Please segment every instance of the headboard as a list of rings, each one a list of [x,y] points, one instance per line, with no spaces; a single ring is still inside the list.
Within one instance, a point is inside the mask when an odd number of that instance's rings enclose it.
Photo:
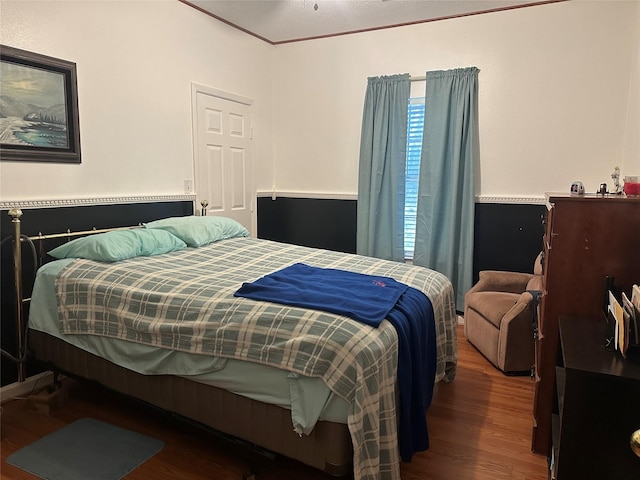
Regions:
[[[172,200],[168,201],[63,206],[43,208],[22,208],[23,214],[20,218],[21,222],[21,233],[28,236],[76,231],[131,226],[167,217],[192,215],[194,211],[193,200]],[[0,214],[0,238],[3,242],[0,249],[1,276],[0,281],[0,336],[2,349],[13,354],[17,354],[17,339],[14,278],[13,267],[13,243],[9,238],[15,233],[9,213],[9,209],[1,209]],[[22,278],[23,297],[30,297],[33,280],[34,267],[30,248],[23,243],[22,254],[23,271]],[[3,357],[1,364],[1,376],[2,386],[15,382],[18,378],[18,370],[16,364]],[[42,248],[47,251],[65,242],[66,238],[50,239]],[[36,366],[27,364],[27,376],[37,373]],[[25,322],[28,317],[28,305],[25,305],[24,312]]]

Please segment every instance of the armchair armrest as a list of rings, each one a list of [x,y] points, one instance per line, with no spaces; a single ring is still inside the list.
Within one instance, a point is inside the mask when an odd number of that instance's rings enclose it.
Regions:
[[[468,292],[493,291],[515,293],[520,293],[524,292],[530,279],[534,277],[534,274],[516,272],[500,271],[487,270],[479,272],[479,280]]]
[[[518,300],[509,311],[506,312],[501,322],[498,343],[498,359],[504,363],[504,371],[522,371],[529,370],[533,362],[535,341],[534,336],[535,329],[533,323],[535,317],[533,313],[534,305],[533,297],[527,292],[521,294]]]

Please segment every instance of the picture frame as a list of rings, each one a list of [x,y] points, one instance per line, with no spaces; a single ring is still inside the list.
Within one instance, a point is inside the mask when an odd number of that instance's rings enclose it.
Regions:
[[[10,161],[81,163],[76,64],[72,62],[6,46],[0,44],[0,90],[2,94],[0,105],[0,161]]]

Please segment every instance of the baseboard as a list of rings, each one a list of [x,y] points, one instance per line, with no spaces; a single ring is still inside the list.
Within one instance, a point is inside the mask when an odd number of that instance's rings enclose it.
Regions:
[[[458,325],[464,325],[464,319],[462,315],[458,315],[457,317],[457,321]]]
[[[4,403],[18,397],[25,397],[32,393],[36,388],[45,386],[53,380],[53,372],[47,371],[27,378],[22,382],[16,382],[3,386],[0,390],[0,404]]]

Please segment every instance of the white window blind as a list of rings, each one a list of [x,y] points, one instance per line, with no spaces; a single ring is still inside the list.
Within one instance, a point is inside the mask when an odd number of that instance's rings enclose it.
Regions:
[[[418,195],[419,176],[425,109],[424,97],[420,98],[411,98],[408,107],[408,125],[406,154],[405,193],[404,248],[406,259],[413,259],[415,242],[417,201]]]

